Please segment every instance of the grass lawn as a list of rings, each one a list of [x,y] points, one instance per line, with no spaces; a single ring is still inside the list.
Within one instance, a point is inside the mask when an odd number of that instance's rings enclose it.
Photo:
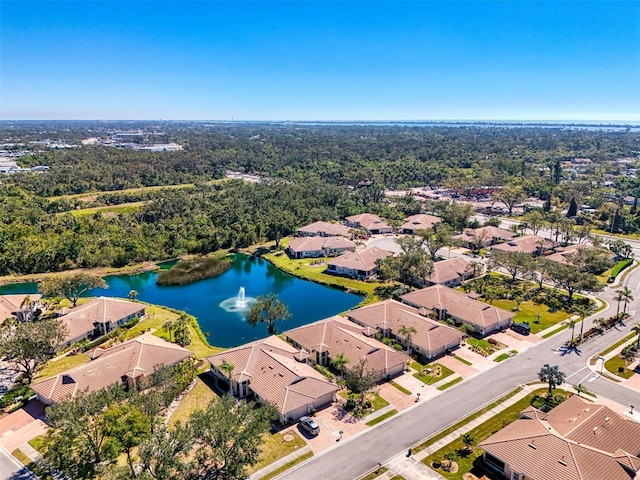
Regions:
[[[422,365],[416,362],[412,362],[410,367],[417,371],[412,375],[427,385],[431,385],[442,380],[447,377],[454,373],[452,370],[445,366],[438,363],[432,364]],[[437,368],[435,367],[439,367],[440,371],[440,375],[435,375]],[[427,369],[431,369],[431,373],[427,373]]]
[[[372,408],[370,412],[366,414],[374,412],[389,405],[389,403],[384,398],[380,397],[376,392],[370,392],[366,395],[366,399],[371,402]],[[337,393],[341,397],[346,400],[349,398],[349,392],[345,388]]]
[[[359,480],[374,480],[388,471],[388,468],[384,467],[382,467],[378,469],[365,476],[360,478]]]
[[[88,355],[79,352],[78,354],[68,355],[61,357],[54,358],[47,363],[43,369],[38,372],[34,379],[35,381],[45,379],[53,376],[72,368],[88,362],[90,359]]]
[[[307,452],[307,453],[286,464],[281,467],[262,477],[261,480],[269,480],[277,476],[298,464],[303,462],[313,456],[313,452]]]
[[[505,360],[518,353],[516,350],[511,350],[511,351],[507,353],[503,353],[498,356],[493,360],[496,362],[500,362]]]
[[[598,355],[603,356],[611,352],[618,347],[627,342],[637,335],[634,331],[626,336],[622,339],[616,342],[603,351]]]
[[[499,346],[493,345],[489,343],[486,339],[479,339],[470,336],[465,340],[468,345],[474,346],[479,348],[483,350],[487,355],[487,356],[492,354],[501,348]]]
[[[473,365],[471,364],[473,363],[457,355],[454,355],[454,358],[459,361],[469,366]]]
[[[622,378],[627,379],[634,375],[634,371],[626,368],[626,360],[619,355],[616,355],[610,359],[605,362],[605,368],[611,373],[617,376]],[[619,368],[625,369],[620,373]]]
[[[548,338],[568,328],[568,326],[566,323],[558,328],[548,332],[546,334],[542,335],[542,338]]]
[[[449,382],[438,387],[436,388],[441,391],[442,391],[447,389],[463,381],[463,379],[462,377],[458,377],[453,380]]]
[[[481,442],[502,428],[508,423],[515,421],[520,417],[520,413],[529,406],[531,401],[535,395],[544,395],[547,389],[540,389],[533,392],[480,425],[470,431],[477,443]],[[432,462],[440,462],[444,457],[447,452],[454,452],[458,454],[457,462],[459,466],[458,473],[451,473],[447,472],[442,469],[435,470],[447,479],[458,480],[462,480],[464,474],[473,470],[474,466],[474,462],[482,456],[482,450],[475,446],[470,454],[463,454],[465,447],[460,437],[421,461],[426,465],[431,466]],[[555,393],[559,393],[558,389]]]
[[[367,295],[367,304],[378,300],[375,294],[375,288],[382,286],[388,286],[388,284],[377,282],[366,282],[335,275],[324,273],[326,266],[321,263],[328,259],[321,258],[317,259],[290,259],[286,253],[280,251],[262,255],[263,258],[267,260],[280,269],[295,276],[306,279],[325,285],[333,286],[358,294]]]
[[[65,213],[70,213],[75,217],[89,216],[99,212],[103,214],[129,214],[137,212],[148,202],[144,201],[139,201],[137,202],[131,202],[118,205],[114,205],[95,207],[90,208],[73,210],[70,212],[62,212],[58,215],[62,215]]]
[[[571,314],[561,310],[550,312],[548,306],[541,304],[537,304],[532,301],[528,301],[520,303],[520,310],[516,312],[513,321],[521,323],[528,322],[531,328],[531,333],[537,333],[561,322],[567,319]],[[508,311],[512,311],[516,304],[515,300],[501,299],[493,301],[493,305]],[[536,323],[538,316],[540,313],[540,323]]]
[[[385,420],[398,413],[399,412],[395,409],[392,410],[366,423],[367,426],[373,426]]]
[[[36,451],[42,452],[42,448],[44,441],[44,435],[40,435],[28,441],[28,444],[32,446]]]
[[[396,382],[392,381],[391,384],[393,386],[399,390],[407,395],[411,395],[411,392],[407,389],[401,385]]]
[[[170,418],[169,427],[174,427],[177,422],[186,423],[191,413],[199,409],[205,408],[211,401],[219,397],[212,388],[214,380],[206,373],[199,375],[196,379],[196,384],[189,392],[184,395],[177,408]]]
[[[260,448],[261,452],[258,463],[246,472],[250,474],[262,468],[291,453],[304,447],[306,443],[295,430],[288,430],[284,435],[289,436],[293,436],[293,440],[289,441],[285,441],[285,437],[282,433],[266,434],[262,436],[263,442]]]
[[[12,452],[13,456],[35,474],[41,480],[53,480],[54,477],[51,475],[36,463],[31,461],[31,459],[19,449],[17,449]]]

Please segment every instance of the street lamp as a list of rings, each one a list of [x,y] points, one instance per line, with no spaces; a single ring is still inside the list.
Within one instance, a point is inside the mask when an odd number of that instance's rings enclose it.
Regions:
[[[419,402],[420,401],[420,397],[421,393],[419,392],[415,395],[417,396],[417,400],[415,400]]]

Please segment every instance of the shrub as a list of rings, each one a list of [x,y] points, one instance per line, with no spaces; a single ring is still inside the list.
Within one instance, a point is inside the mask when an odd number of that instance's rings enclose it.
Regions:
[[[319,372],[326,377],[331,380],[333,380],[335,377],[328,369],[320,365],[315,365],[315,367],[314,368]]]
[[[396,342],[393,346],[393,348],[399,351],[403,350],[403,348],[401,344],[397,343]]]

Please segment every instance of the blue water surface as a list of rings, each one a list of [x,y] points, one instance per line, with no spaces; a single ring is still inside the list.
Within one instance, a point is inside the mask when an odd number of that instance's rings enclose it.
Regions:
[[[135,275],[120,275],[104,277],[109,289],[95,289],[85,292],[84,296],[109,296],[126,298],[130,290],[138,290],[138,300],[183,310],[196,317],[210,344],[215,346],[226,347],[236,346],[268,335],[266,325],[259,325],[255,328],[248,325],[240,313],[227,312],[218,306],[224,300],[236,296],[241,286],[245,287],[247,298],[274,293],[286,304],[293,317],[276,325],[280,332],[334,315],[352,308],[361,301],[362,297],[300,279],[283,272],[262,259],[238,254],[234,256],[231,269],[217,277],[182,286],[156,286],[157,272],[147,272]],[[0,287],[0,294],[21,293],[37,293],[37,283],[22,283]]]

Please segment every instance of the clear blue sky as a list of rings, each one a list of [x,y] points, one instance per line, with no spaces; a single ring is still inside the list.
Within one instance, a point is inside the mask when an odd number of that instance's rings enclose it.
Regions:
[[[188,2],[0,1],[0,119],[173,119],[256,120],[510,119],[539,120],[640,120],[640,1],[593,1],[404,2],[256,2],[210,1]]]

